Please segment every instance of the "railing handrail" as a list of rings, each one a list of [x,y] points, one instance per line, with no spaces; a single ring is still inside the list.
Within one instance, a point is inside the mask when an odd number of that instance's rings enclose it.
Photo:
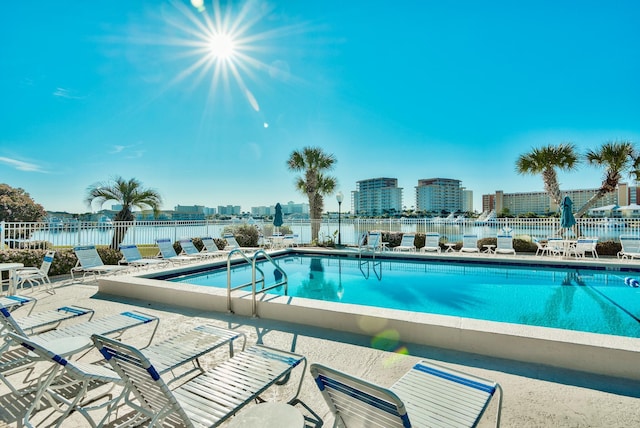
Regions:
[[[244,288],[250,285],[255,289],[256,278],[255,277],[255,267],[252,262],[247,256],[241,248],[232,249],[227,256],[227,312],[233,312],[231,306],[231,292],[240,289]],[[242,284],[231,288],[231,263],[232,255],[238,253],[247,263],[248,265],[252,265],[252,281],[249,283]],[[260,271],[263,275],[262,281],[264,281],[264,275],[260,269]],[[254,294],[254,301],[255,299],[255,292]]]
[[[270,290],[283,285],[285,286],[284,294],[288,296],[288,277],[286,273],[273,259],[264,249],[260,249],[253,254],[252,261],[252,316],[257,316],[257,304],[256,295],[260,293],[265,293]],[[273,264],[277,270],[281,273],[283,278],[280,282],[276,282],[272,285],[268,287],[264,287],[264,273],[263,276],[263,288],[257,292],[256,288],[255,273],[257,269],[256,264],[259,255],[262,255],[267,260]]]

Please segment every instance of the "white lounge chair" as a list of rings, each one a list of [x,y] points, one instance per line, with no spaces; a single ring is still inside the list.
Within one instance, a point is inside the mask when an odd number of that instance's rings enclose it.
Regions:
[[[220,255],[225,255],[229,253],[229,251],[221,250],[217,245],[215,241],[212,237],[202,237],[201,239],[204,246],[203,252],[204,250],[208,253]]]
[[[434,252],[441,253],[440,240],[440,234],[431,232],[425,235],[425,245],[419,250],[422,252]]]
[[[511,254],[516,255],[516,251],[513,247],[513,237],[510,235],[497,235],[497,244],[495,250],[494,250],[496,254]]]
[[[71,269],[71,275],[72,281],[75,280],[74,274],[81,272],[83,273],[82,280],[89,274],[93,275],[94,280],[100,275],[121,272],[127,269],[127,266],[117,265],[105,265],[102,260],[94,245],[88,245],[86,246],[76,246],[73,250],[78,260],[76,266]]]
[[[226,240],[226,245],[224,248],[225,251],[231,251],[235,249],[239,249],[241,248],[234,235],[230,233],[225,233],[222,238]]]
[[[420,361],[389,389],[320,364],[311,364],[310,370],[323,397],[335,419],[334,426],[343,428],[373,426],[389,428],[424,427],[473,427],[477,425],[495,393],[499,391],[496,426],[500,423],[502,400],[502,390],[498,383],[425,361]]]
[[[32,290],[36,285],[41,284],[45,286],[46,290],[52,294],[56,294],[51,284],[48,274],[55,255],[55,251],[50,250],[46,252],[41,265],[39,268],[35,267],[30,267],[18,268],[16,271],[16,280],[17,288],[22,289],[25,283],[29,283]]]
[[[27,332],[33,324],[26,325],[24,320],[22,324],[8,311],[3,310],[0,319],[0,323],[5,334],[12,333],[35,340],[43,346],[59,343],[60,339],[81,338],[87,338],[96,333],[118,337],[125,331],[131,328],[155,322],[155,327],[152,332],[149,340],[150,344],[158,327],[158,318],[141,312],[131,311],[98,319],[94,319],[33,335]],[[34,362],[33,358],[22,348],[15,349],[12,342],[6,340],[0,349],[0,381],[4,382],[14,393],[18,393],[7,377],[11,375],[31,368]]]
[[[568,252],[568,255],[573,255],[578,258],[585,258],[588,252],[594,258],[598,258],[597,250],[596,248],[598,240],[597,238],[578,238],[574,246],[571,247]]]
[[[185,238],[178,241],[181,245],[182,251],[179,255],[184,255],[200,259],[208,258],[218,256],[218,254],[212,253],[205,251],[198,251],[198,250],[192,240],[187,238]]]
[[[541,255],[539,256],[550,255],[550,249],[547,244],[542,242],[537,238],[533,237],[535,238],[532,239],[535,244],[537,248],[536,252],[536,256]]]
[[[549,237],[547,240],[548,254],[555,256],[561,256],[565,255],[567,248],[567,244],[563,238],[559,237]]]
[[[475,234],[463,234],[463,241],[462,246],[459,252],[471,252],[471,253],[475,252],[479,253],[478,240],[478,236]]]
[[[622,247],[620,252],[617,253],[617,257],[621,259],[631,259],[640,258],[640,236],[621,235],[619,239]]]
[[[96,399],[90,393],[96,389],[96,383],[125,386],[122,378],[115,372],[101,363],[92,363],[74,362],[33,340],[11,333],[11,339],[16,343],[25,347],[38,355],[41,359],[52,363],[51,373],[45,380],[40,382],[33,403],[24,418],[27,424],[33,412],[38,410],[42,398],[59,404],[53,408],[63,413],[58,419],[60,424],[71,411],[79,411],[93,427],[99,426],[109,418],[111,411],[128,392],[125,388],[120,394],[103,403],[95,405],[92,401]],[[242,333],[209,325],[201,325],[189,331],[169,338],[145,348],[145,355],[154,362],[154,366],[160,375],[173,376],[169,383],[180,380],[195,373],[200,374],[204,372],[198,361],[200,357],[224,346],[229,345],[230,358],[233,356],[233,343],[236,339],[243,338],[242,350],[246,349],[246,336]],[[97,409],[106,409],[106,413],[100,421],[94,421],[89,412]],[[74,386],[74,394],[70,399],[64,395],[65,388]],[[191,369],[184,370],[183,366],[192,365]],[[109,392],[100,390],[101,395]],[[94,342],[90,341],[92,347]]]
[[[298,245],[295,239],[295,235],[293,234],[285,234],[282,239],[282,246],[285,248],[297,247]]]
[[[372,252],[378,251],[382,249],[381,238],[381,232],[373,231],[367,233],[366,238],[366,242],[364,243],[361,242],[358,248],[359,252],[366,251],[374,251]]]
[[[415,239],[415,234],[411,233],[405,233],[402,237],[400,244],[392,249],[395,251],[407,251],[412,252],[416,251],[416,247],[414,243]]]
[[[19,295],[10,295],[6,296],[0,296],[0,307],[3,307],[10,311],[22,307],[27,304],[33,303],[30,308],[29,315],[33,310],[38,299],[30,297]]]
[[[167,265],[168,261],[163,259],[155,258],[143,258],[141,254],[137,245],[120,245],[120,251],[124,258],[119,262],[125,264],[129,266],[138,267],[145,267],[160,266]]]
[[[30,314],[25,316],[15,317],[7,307],[0,305],[0,337],[4,336],[8,331],[13,331],[19,334],[25,334],[26,331],[29,334],[35,334],[54,329],[60,326],[61,322],[81,317],[88,316],[90,321],[94,314],[94,310],[87,308],[72,305],[60,307],[59,308]],[[3,349],[1,343],[0,349]]]
[[[65,354],[60,356],[57,351],[29,338],[13,333],[9,333],[13,343],[20,346],[36,359],[52,363],[47,372],[40,378],[34,395],[30,400],[31,404],[22,417],[23,424],[29,427],[34,426],[30,420],[34,413],[41,409],[43,404],[49,404],[45,409],[50,410],[49,406],[53,403],[52,410],[61,413],[55,426],[59,427],[70,413],[76,411],[82,415],[92,427],[102,426],[109,418],[113,409],[115,409],[127,392],[124,388],[115,396],[111,394],[114,387],[125,385],[119,375],[103,364],[74,361]],[[99,410],[106,412],[99,421],[94,420],[89,412]],[[76,351],[83,351],[81,347]]]
[[[191,256],[181,255],[177,254],[174,248],[171,240],[167,238],[162,238],[160,239],[156,239],[156,243],[159,249],[159,255],[161,255],[162,259],[166,260],[172,263],[188,263],[192,262],[197,259]]]
[[[255,345],[225,361],[174,389],[169,388],[152,361],[145,355],[144,350],[139,350],[132,346],[95,334],[92,338],[102,354],[112,367],[122,378],[133,396],[137,400],[128,404],[142,415],[150,419],[149,426],[164,426],[213,427],[219,425],[239,411],[246,405],[259,398],[261,394],[277,382],[287,378],[294,368],[303,363],[303,374],[306,367],[306,360],[303,356],[260,345]],[[288,403],[294,402],[300,392],[303,377],[302,375],[295,395]]]

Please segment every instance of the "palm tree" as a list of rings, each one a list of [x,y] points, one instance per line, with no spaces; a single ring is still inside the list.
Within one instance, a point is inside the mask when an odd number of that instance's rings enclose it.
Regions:
[[[116,225],[114,234],[110,248],[118,249],[128,228],[127,222],[133,221],[135,217],[132,212],[132,208],[137,207],[141,209],[151,208],[157,218],[163,200],[157,191],[148,189],[143,189],[141,182],[135,179],[125,180],[121,177],[117,177],[111,182],[94,183],[87,190],[86,202],[89,207],[96,204],[101,207],[106,201],[113,201],[122,205],[122,209],[117,213],[114,219]]]
[[[519,156],[516,163],[516,171],[520,174],[542,174],[545,191],[556,205],[560,205],[562,197],[559,184],[557,177],[556,168],[567,171],[574,170],[579,162],[575,147],[572,143],[562,143],[556,146],[550,145],[540,148],[533,149],[531,152]]]
[[[296,188],[307,195],[309,203],[311,226],[311,239],[317,241],[320,227],[320,220],[323,209],[323,197],[333,193],[337,185],[337,178],[325,175],[326,171],[331,170],[337,161],[334,155],[324,153],[322,149],[317,147],[306,147],[301,151],[296,150],[292,152],[287,162],[288,168],[292,171],[304,171],[304,176],[300,176],[296,178]]]
[[[610,141],[605,143],[595,151],[589,150],[585,156],[587,163],[593,166],[604,167],[605,171],[604,177],[600,187],[596,193],[581,207],[575,215],[576,219],[580,217],[589,209],[593,207],[597,201],[605,195],[615,191],[621,179],[623,174],[628,173],[638,176],[638,166],[640,166],[640,160],[635,151],[633,144],[629,141],[613,142]]]

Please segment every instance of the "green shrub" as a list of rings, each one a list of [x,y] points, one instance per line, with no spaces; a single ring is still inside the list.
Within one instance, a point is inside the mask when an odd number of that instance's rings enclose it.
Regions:
[[[620,252],[622,248],[621,244],[617,242],[609,241],[605,241],[601,242],[598,242],[596,246],[596,250],[599,256],[617,256],[618,252]]]
[[[256,226],[250,225],[245,223],[237,226],[228,226],[224,228],[223,233],[232,233],[241,247],[258,247],[259,230]],[[225,244],[220,248],[224,248]]]

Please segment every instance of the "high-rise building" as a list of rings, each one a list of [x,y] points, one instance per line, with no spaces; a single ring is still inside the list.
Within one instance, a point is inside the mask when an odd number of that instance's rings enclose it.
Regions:
[[[546,192],[531,192],[505,193],[500,190],[493,194],[483,195],[482,199],[483,205],[482,209],[487,212],[494,210],[499,214],[506,211],[510,214],[515,215],[531,213],[542,215],[559,211],[558,205],[554,203]],[[608,194],[599,199],[596,206],[617,205],[627,205],[633,196],[631,190],[626,183],[620,183],[616,191]],[[593,196],[597,193],[598,189],[579,189],[575,190],[561,191],[562,196],[569,196],[573,203],[574,211],[578,210]]]
[[[465,211],[463,208],[463,194],[460,180],[441,178],[432,178],[430,179],[420,179],[416,188],[416,210],[431,212],[440,212],[444,211],[448,212]]]
[[[241,206],[236,206],[229,205],[225,206],[218,206],[217,211],[218,209],[218,214],[223,215],[240,215],[241,213]]]
[[[462,194],[462,211],[465,212],[472,212],[474,211],[473,202],[473,191],[467,189],[463,187],[461,188]]]
[[[357,181],[357,191],[352,192],[352,212],[356,215],[368,215],[372,216],[386,214],[396,214],[402,212],[402,193],[403,189],[398,187],[398,182],[396,178],[383,178],[385,177]]]

